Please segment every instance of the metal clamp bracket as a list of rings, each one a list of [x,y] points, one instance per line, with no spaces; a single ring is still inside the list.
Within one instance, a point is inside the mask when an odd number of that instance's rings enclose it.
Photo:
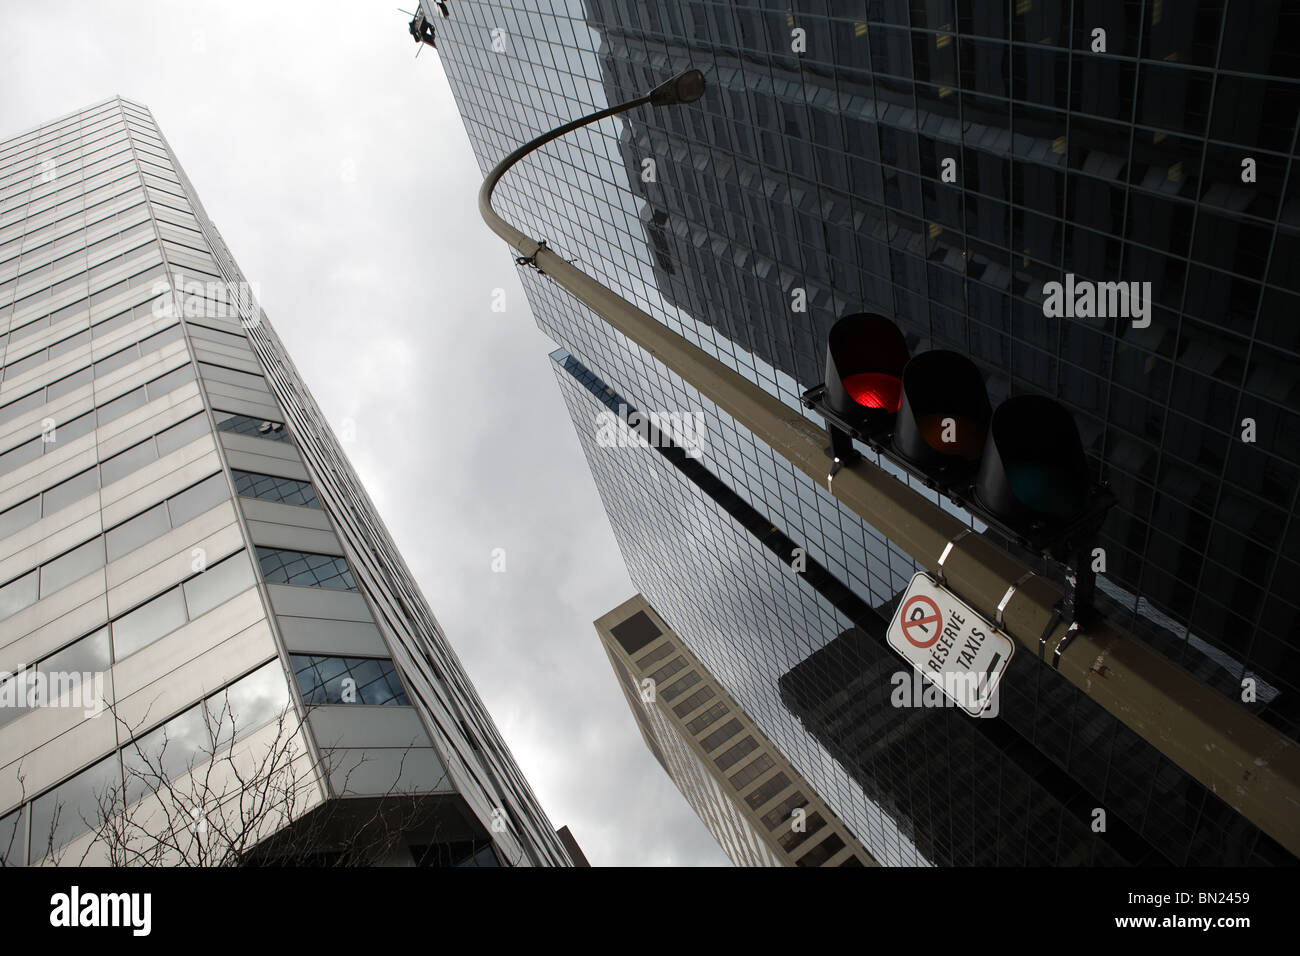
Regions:
[[[935,577],[936,583],[941,586],[945,586],[946,581],[944,573],[944,564],[952,552],[956,543],[968,535],[974,532],[968,526],[947,542],[939,558]]]
[[[1075,620],[1070,625],[1066,633],[1058,644],[1055,650],[1053,660],[1053,669],[1059,670],[1059,665],[1062,653],[1065,648],[1079,632],[1080,628],[1079,620]]]
[[[536,258],[539,252],[545,249],[548,249],[546,240],[543,239],[538,241],[537,249],[529,256],[520,256],[515,259],[517,265],[524,265],[532,267],[540,274],[545,274],[541,268],[536,265]]]
[[[1046,642],[1048,638],[1057,625],[1063,618],[1062,613],[1063,603],[1060,601],[1054,606],[1048,622],[1040,636],[1038,651],[1038,656],[1040,661],[1044,661],[1045,649]]]
[[[1016,581],[1010,585],[997,606],[995,617],[995,625],[999,628],[1004,628],[1004,612],[1009,603],[1016,592],[1026,581],[1036,574],[1032,571],[1028,571]]]

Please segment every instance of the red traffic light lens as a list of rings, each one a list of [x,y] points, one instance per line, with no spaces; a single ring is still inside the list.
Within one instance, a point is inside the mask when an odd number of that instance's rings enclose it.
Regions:
[[[843,379],[844,388],[850,397],[860,406],[874,410],[882,410],[892,414],[898,411],[901,400],[901,379],[896,376],[877,372],[861,372],[849,375]]]

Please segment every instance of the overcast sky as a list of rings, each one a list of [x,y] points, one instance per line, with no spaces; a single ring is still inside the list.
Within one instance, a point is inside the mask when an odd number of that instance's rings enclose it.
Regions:
[[[475,204],[480,175],[436,52],[416,50],[395,0],[320,2],[27,2],[0,0],[0,140],[118,93],[149,107],[339,437],[355,431],[345,449],[517,760],[556,827],[568,823],[593,865],[726,865],[726,858],[643,744],[590,622],[634,593],[551,371],[547,352],[554,346],[535,328],[508,248],[481,223]],[[506,572],[490,570],[494,548],[505,548]],[[491,311],[492,292],[506,289],[506,312]]]

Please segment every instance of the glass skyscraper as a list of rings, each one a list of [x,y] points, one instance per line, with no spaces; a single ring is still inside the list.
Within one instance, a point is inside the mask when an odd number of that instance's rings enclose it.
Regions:
[[[913,352],[944,347],[968,354],[983,372],[994,404],[1013,394],[1045,394],[1068,404],[1078,422],[1093,478],[1109,482],[1117,498],[1099,541],[1107,556],[1096,599],[1101,612],[1294,741],[1300,724],[1296,605],[1285,584],[1300,570],[1300,531],[1293,519],[1300,473],[1294,256],[1300,236],[1294,165],[1300,62],[1292,48],[1300,14],[1285,3],[887,0],[859,3],[530,1],[422,5],[482,170],[533,136],[598,108],[632,99],[688,66],[704,71],[709,86],[699,103],[611,118],[555,141],[514,168],[495,191],[499,213],[803,415],[798,396],[821,379],[827,329],[843,313],[879,311],[900,325]],[[636,587],[880,863],[1293,863],[1295,857],[1081,691],[1027,653],[1013,659],[995,720],[890,707],[879,623],[917,568],[913,560],[682,380],[544,277],[523,274],[537,323],[556,342],[555,369]],[[600,441],[597,421],[619,407],[703,415],[698,458]],[[1044,313],[1045,284],[1066,279],[1151,284],[1143,316],[1055,318]],[[795,574],[774,544],[804,549],[818,574]],[[1110,821],[1102,834],[1087,826],[1096,808]]]
[[[0,862],[124,862],[104,819],[152,819],[156,798],[180,792],[239,793],[237,773],[273,794],[296,792],[298,812],[255,818],[255,842],[282,848],[271,859],[337,861],[348,836],[310,823],[331,807],[341,824],[379,825],[376,806],[402,806],[368,863],[451,865],[569,865],[572,857],[535,799],[338,444],[146,107],[117,97],[0,143],[0,671]],[[259,776],[267,753],[289,753],[287,789]]]

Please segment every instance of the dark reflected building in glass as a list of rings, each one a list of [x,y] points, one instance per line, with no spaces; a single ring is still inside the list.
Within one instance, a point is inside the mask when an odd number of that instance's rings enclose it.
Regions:
[[[1094,478],[1109,482],[1118,500],[1102,533],[1101,611],[1234,700],[1249,678],[1257,693],[1242,705],[1294,740],[1300,718],[1297,607],[1286,583],[1300,575],[1300,528],[1293,519],[1300,480],[1299,324],[1300,193],[1294,162],[1300,87],[1300,11],[1279,0],[1186,3],[899,0],[863,3],[533,1],[525,4],[461,3],[435,18],[439,51],[482,169],[528,138],[596,108],[628,100],[690,65],[706,72],[708,91],[692,106],[637,111],[575,132],[516,166],[497,190],[498,211],[790,406],[820,379],[828,326],[848,311],[879,311],[900,325],[912,350],[954,348],[978,363],[994,402],[1023,393],[1055,396],[1075,413]],[[880,862],[1003,862],[1262,863],[1295,858],[1033,656],[1019,654],[1003,685],[1000,716],[979,721],[907,708],[885,713],[889,669],[865,612],[889,607],[917,565],[713,404],[551,283],[529,271],[524,280],[538,324],[558,343],[557,372],[635,585]],[[653,449],[601,442],[597,421],[620,404],[650,412],[699,412],[705,436],[684,470]],[[1043,286],[1070,276],[1093,282],[1151,283],[1139,310],[1126,316],[1048,318]],[[916,766],[977,752],[966,772],[978,793],[1006,792],[988,838],[975,846],[939,836],[979,812]],[[1072,823],[1029,854],[1011,833],[1030,794],[1043,788],[1071,821],[1102,807],[1112,825],[1076,841]],[[771,532],[803,549],[825,576],[817,586],[763,542]],[[1050,825],[1036,816],[1031,841]]]

